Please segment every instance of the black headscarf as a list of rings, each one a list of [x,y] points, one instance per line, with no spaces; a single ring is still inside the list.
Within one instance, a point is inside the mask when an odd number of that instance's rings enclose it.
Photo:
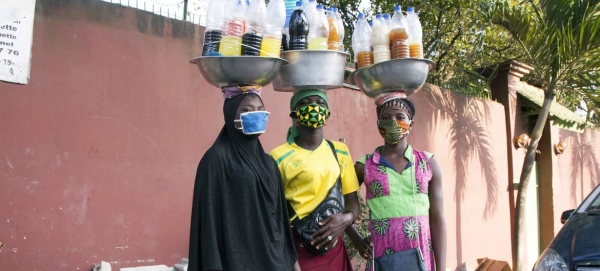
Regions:
[[[254,94],[238,95],[225,101],[223,109],[225,124],[214,144],[205,154],[199,164],[195,181],[190,234],[189,261],[188,271],[217,270],[291,270],[297,258],[292,236],[289,226],[285,197],[283,192],[281,176],[273,158],[266,154],[258,138],[244,136],[234,126],[235,113],[243,99]]]

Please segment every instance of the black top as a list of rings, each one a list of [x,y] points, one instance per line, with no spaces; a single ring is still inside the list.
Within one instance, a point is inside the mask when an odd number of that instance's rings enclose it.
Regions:
[[[223,108],[225,124],[215,142],[200,161],[195,179],[190,236],[189,259],[188,271],[219,270],[227,271],[252,270],[292,270],[297,257],[290,228],[280,173],[274,159],[266,153],[257,137],[247,137],[236,130],[233,122],[238,106],[245,97],[251,93],[226,100]]]

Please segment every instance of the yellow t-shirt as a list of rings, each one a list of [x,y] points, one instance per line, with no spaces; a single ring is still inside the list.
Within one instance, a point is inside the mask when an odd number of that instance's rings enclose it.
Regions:
[[[339,161],[339,165],[336,161],[331,148],[327,141],[323,140],[319,147],[313,151],[307,150],[294,143],[285,143],[277,147],[269,153],[276,160],[282,176],[285,194],[286,199],[290,202],[292,206],[301,219],[311,213],[325,198],[330,189],[335,183],[341,171],[341,177],[342,193],[345,195],[359,190],[358,180],[353,165],[353,161],[347,147],[344,143],[332,141],[336,150],[337,156]]]

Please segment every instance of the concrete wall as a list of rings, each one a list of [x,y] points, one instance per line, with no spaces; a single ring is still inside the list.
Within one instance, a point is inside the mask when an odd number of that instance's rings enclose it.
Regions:
[[[38,0],[36,12],[31,79],[29,85],[0,84],[0,239],[6,245],[0,253],[0,270],[90,270],[92,265],[103,260],[111,263],[113,268],[160,264],[171,265],[187,255],[191,200],[196,166],[204,152],[212,143],[222,126],[222,98],[219,90],[207,84],[196,68],[187,61],[199,54],[202,30],[196,26],[103,2],[88,0]],[[510,220],[507,166],[507,133],[504,124],[504,108],[499,104],[444,92],[433,86],[427,86],[413,97],[417,106],[415,127],[409,139],[416,148],[433,152],[444,173],[445,210],[448,228],[448,268],[472,267],[480,257],[510,260]],[[345,139],[355,160],[383,143],[375,127],[376,116],[373,101],[354,89],[330,90],[332,117],[326,128],[327,137],[334,140]],[[277,93],[267,86],[263,95],[268,110],[273,112],[267,132],[261,139],[266,151],[282,143],[289,123],[289,93]]]

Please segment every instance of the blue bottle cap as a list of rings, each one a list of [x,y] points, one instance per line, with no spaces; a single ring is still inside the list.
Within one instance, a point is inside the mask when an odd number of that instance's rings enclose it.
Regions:
[[[369,21],[369,24],[372,28],[373,26],[373,21]]]
[[[376,14],[376,19],[381,19],[382,18],[382,14]]]
[[[301,1],[297,1],[296,3],[296,7],[302,7],[303,6],[303,2]]]
[[[337,7],[335,7],[334,6],[333,11],[337,13],[339,11]]]
[[[323,9],[323,5],[321,4],[317,4],[317,6],[316,6],[318,10],[322,10]]]
[[[407,12],[414,12],[414,7],[408,7],[407,10]]]
[[[317,1],[315,0],[309,0],[310,3],[315,2]]]
[[[364,14],[363,13],[359,13],[358,15],[358,19],[364,19]]]
[[[386,14],[383,15],[384,19],[387,19],[385,20],[390,19],[390,15],[386,13]]]
[[[401,12],[402,9],[400,5],[394,7],[394,12]]]

